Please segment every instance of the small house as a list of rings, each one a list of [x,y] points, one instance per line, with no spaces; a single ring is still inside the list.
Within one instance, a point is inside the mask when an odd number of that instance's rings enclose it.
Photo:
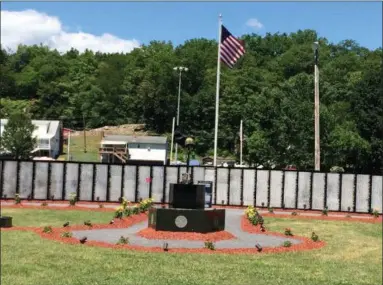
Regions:
[[[60,154],[62,149],[62,142],[61,123],[60,121],[40,120],[32,120],[32,123],[35,127],[32,136],[35,137],[37,142],[34,150],[31,152],[32,156],[44,156],[53,158],[57,158]],[[0,136],[2,136],[8,122],[8,119],[0,119]]]
[[[167,138],[159,136],[138,136],[116,135],[107,135],[102,138],[100,149],[100,156],[101,162],[108,163],[140,164],[153,165],[165,165],[167,161]]]

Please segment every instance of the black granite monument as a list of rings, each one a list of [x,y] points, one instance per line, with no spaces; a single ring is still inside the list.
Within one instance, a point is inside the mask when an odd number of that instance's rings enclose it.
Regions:
[[[225,229],[225,209],[205,209],[205,205],[210,203],[210,201],[205,201],[206,191],[206,184],[193,184],[190,180],[189,170],[190,152],[194,146],[194,142],[193,138],[184,136],[180,133],[176,133],[179,139],[174,140],[186,148],[188,152],[187,163],[187,170],[182,183],[170,184],[169,199],[169,208],[151,208],[149,211],[149,217],[148,226],[156,230],[163,231],[186,232],[193,232],[206,233],[210,232],[221,231]]]

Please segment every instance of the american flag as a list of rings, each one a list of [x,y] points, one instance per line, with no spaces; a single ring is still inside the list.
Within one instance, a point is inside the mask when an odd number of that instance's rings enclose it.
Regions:
[[[228,67],[233,68],[233,67],[239,58],[244,55],[245,51],[244,44],[244,42],[236,38],[222,25],[221,28],[222,28],[221,41],[221,48],[220,55],[221,59]]]

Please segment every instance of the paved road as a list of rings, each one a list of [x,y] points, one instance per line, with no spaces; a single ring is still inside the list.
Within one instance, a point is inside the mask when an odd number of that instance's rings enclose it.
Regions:
[[[107,242],[115,244],[121,236],[129,237],[129,243],[132,245],[136,245],[152,247],[162,247],[163,243],[166,241],[170,248],[200,248],[204,246],[204,241],[173,240],[153,240],[140,237],[135,234],[148,226],[146,221],[125,229],[105,229],[91,230],[73,231],[73,236],[77,238],[81,238],[85,236],[90,240]],[[289,241],[294,244],[302,242],[293,238],[282,237],[258,234],[252,234],[241,231],[241,215],[243,214],[243,210],[231,209],[226,209],[226,226],[225,230],[234,235],[236,239],[215,242],[216,248],[254,248],[256,243],[258,243],[263,247],[277,247],[282,245],[284,241]]]

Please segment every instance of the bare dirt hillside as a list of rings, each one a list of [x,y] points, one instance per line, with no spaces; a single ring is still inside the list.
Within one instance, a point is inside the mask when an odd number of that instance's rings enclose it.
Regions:
[[[87,136],[92,136],[113,135],[135,135],[139,136],[152,135],[150,132],[145,130],[145,125],[143,124],[123,124],[125,125],[113,126],[106,126],[99,128],[87,130],[86,133]],[[75,136],[78,135],[83,135],[83,131],[77,131],[71,134]]]

